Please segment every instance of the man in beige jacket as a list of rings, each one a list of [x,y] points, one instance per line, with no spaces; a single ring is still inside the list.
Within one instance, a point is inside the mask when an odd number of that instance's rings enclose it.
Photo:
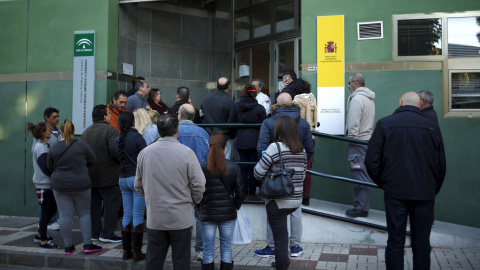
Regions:
[[[146,269],[162,269],[170,244],[172,247],[172,258],[174,269],[190,269],[190,246],[192,227],[194,223],[192,212],[194,204],[198,204],[201,200],[205,189],[205,178],[199,163],[194,152],[177,140],[179,123],[176,116],[166,114],[161,116],[157,123],[160,138],[140,152],[138,156],[136,176],[134,185],[137,192],[145,197],[147,212],[147,220],[148,238],[146,264]]]
[[[348,83],[348,87],[351,93],[347,101],[346,134],[347,137],[368,142],[372,135],[375,116],[375,105],[374,103],[375,93],[366,87],[363,75],[359,73],[355,73],[349,77]],[[348,150],[348,159],[350,164],[351,176],[354,179],[366,182],[372,182],[366,170],[364,162],[367,149],[367,145],[350,143]],[[346,215],[353,218],[360,217],[367,217],[370,206],[370,187],[354,184],[355,198],[355,204],[353,209],[346,211]]]

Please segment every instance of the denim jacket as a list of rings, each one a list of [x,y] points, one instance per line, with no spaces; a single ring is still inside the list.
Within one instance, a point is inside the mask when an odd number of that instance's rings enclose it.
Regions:
[[[192,121],[184,120],[179,123],[179,131],[177,139],[179,142],[185,145],[195,152],[196,155],[199,162],[206,161],[209,153],[209,134],[202,128],[195,125]]]

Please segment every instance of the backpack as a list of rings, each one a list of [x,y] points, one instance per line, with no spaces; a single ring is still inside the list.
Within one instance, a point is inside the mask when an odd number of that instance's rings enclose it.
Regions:
[[[306,93],[302,94],[299,94],[295,96],[293,102],[299,106],[300,110],[300,117],[304,119],[309,123],[311,131],[312,131],[316,128],[317,124],[317,105],[315,96],[311,93]]]

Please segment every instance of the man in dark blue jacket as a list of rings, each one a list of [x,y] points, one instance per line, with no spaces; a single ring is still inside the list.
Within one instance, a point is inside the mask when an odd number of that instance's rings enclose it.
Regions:
[[[296,121],[299,135],[307,154],[307,162],[314,153],[314,149],[311,130],[308,122],[300,117],[300,109],[296,104],[292,103],[292,96],[288,93],[281,93],[277,98],[277,104],[272,106],[271,105],[272,116],[263,121],[260,131],[259,139],[257,145],[257,153],[260,159],[263,153],[273,141],[274,137],[274,123],[277,118],[282,115],[289,115]],[[297,257],[303,255],[303,248],[300,246],[302,234],[302,229],[301,206],[297,210],[290,214],[290,248],[292,257]],[[267,246],[263,249],[256,250],[255,255],[262,257],[271,257],[275,255],[273,235],[269,224],[267,222]]]
[[[441,187],[446,173],[446,161],[442,136],[438,125],[424,117],[419,109],[420,99],[416,93],[409,92],[404,94],[400,100],[399,107],[393,114],[378,121],[369,143],[365,161],[365,165],[372,180],[384,190],[384,197],[388,236],[387,247],[385,253],[386,269],[403,269],[404,259],[404,251],[407,217],[409,217],[412,236],[413,269],[430,269],[430,256],[431,248],[429,240],[433,218],[435,198]]]

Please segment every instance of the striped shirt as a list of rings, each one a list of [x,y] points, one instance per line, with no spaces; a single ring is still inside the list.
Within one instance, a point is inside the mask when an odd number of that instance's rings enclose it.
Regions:
[[[283,163],[285,168],[293,168],[295,171],[292,181],[295,190],[293,196],[275,200],[279,208],[295,208],[299,207],[302,201],[303,191],[303,182],[305,177],[307,164],[307,158],[305,150],[296,154],[292,153],[288,147],[281,142],[279,142]],[[254,169],[254,176],[258,179],[263,179],[269,170],[276,171],[281,170],[280,156],[276,144],[272,142],[269,146],[259,162]],[[271,199],[267,199],[266,204],[268,203]]]

